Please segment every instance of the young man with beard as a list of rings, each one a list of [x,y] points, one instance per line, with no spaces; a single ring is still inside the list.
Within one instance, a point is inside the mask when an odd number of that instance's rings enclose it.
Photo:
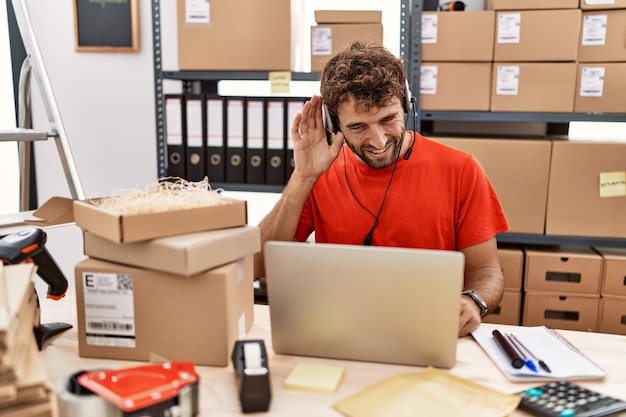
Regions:
[[[295,169],[277,204],[260,224],[261,240],[305,241],[315,231],[315,242],[387,246],[460,251],[465,255],[464,293],[460,297],[461,306],[459,336],[467,335],[479,326],[482,316],[499,305],[503,292],[503,278],[498,259],[496,235],[507,230],[508,225],[494,190],[479,163],[470,155],[443,145],[406,129],[405,119],[410,115],[412,105],[403,63],[383,47],[355,42],[332,58],[321,72],[320,96],[312,96],[294,120],[291,129],[294,153]],[[255,257],[255,275],[264,277],[263,252]],[[327,127],[335,131],[328,141],[324,120],[327,114]]]

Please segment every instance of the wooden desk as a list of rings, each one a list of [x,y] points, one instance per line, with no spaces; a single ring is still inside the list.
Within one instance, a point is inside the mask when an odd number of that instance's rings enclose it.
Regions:
[[[418,372],[424,368],[417,367],[279,355],[272,351],[268,306],[255,305],[255,322],[247,337],[251,339],[264,339],[270,359],[270,374],[272,386],[272,399],[269,412],[265,415],[286,417],[301,416],[343,416],[332,408],[332,404],[390,376],[398,374]],[[626,336],[567,331],[560,332],[599,365],[609,372],[610,378],[603,382],[580,382],[580,384],[609,395],[626,400]],[[52,341],[42,352],[48,373],[54,384],[58,385],[74,372],[101,367],[121,368],[143,363],[77,357],[77,331],[75,327]],[[211,367],[197,366],[196,370],[200,376],[200,416],[232,416],[241,414],[233,367]],[[474,340],[470,336],[459,340],[456,366],[449,372],[506,393],[517,392],[537,384],[512,383],[504,377]],[[297,362],[315,363],[339,366],[345,368],[345,375],[336,393],[331,395],[292,390],[283,388],[285,378]],[[41,300],[42,323],[60,321],[76,325],[76,309],[74,293],[70,293],[61,301]],[[525,416],[525,412],[517,411],[513,415]],[[482,324],[486,326],[497,327],[494,325]],[[498,328],[507,328],[498,324]]]

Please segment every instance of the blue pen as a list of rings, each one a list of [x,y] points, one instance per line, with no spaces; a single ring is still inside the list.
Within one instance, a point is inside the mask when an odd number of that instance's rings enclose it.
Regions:
[[[507,334],[506,336],[510,342],[519,353],[525,365],[534,372],[538,372],[538,369],[534,362],[524,354],[524,350],[522,348],[517,342],[515,336],[511,334]]]
[[[542,360],[536,357],[515,335],[511,335],[515,342],[535,360],[536,360],[541,367],[541,368],[545,370],[546,372],[551,373],[551,370],[546,363]]]

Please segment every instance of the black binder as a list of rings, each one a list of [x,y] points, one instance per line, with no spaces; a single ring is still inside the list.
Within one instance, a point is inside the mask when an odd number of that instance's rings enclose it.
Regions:
[[[226,176],[225,181],[229,183],[245,183],[244,137],[243,133],[244,123],[244,98],[230,98],[226,99],[226,159]]]
[[[206,98],[206,131],[207,138],[206,161],[206,173],[210,184],[221,182],[225,182],[225,131],[224,127],[225,111],[225,100],[217,96],[210,96]]]
[[[177,177],[184,178],[186,174],[185,162],[186,163],[185,144],[183,140],[183,116],[184,108],[183,97],[180,95],[165,95],[165,133],[167,148],[167,175],[171,177]]]
[[[289,98],[287,104],[286,133],[287,142],[286,149],[286,182],[288,181],[295,167],[295,164],[293,156],[293,138],[291,137],[290,130],[296,116],[301,111],[306,99],[302,98]]]
[[[284,185],[286,172],[285,165],[286,154],[285,151],[285,144],[286,140],[285,133],[285,112],[286,108],[285,103],[286,99],[276,99],[268,98],[266,102],[266,152],[267,156],[266,163],[266,184],[279,185]]]
[[[206,168],[205,164],[206,156],[206,111],[205,107],[206,103],[202,95],[185,95],[185,118],[183,122],[183,136],[186,140],[187,145],[186,152],[186,156],[187,160],[186,165],[187,172],[186,179],[190,181],[202,181],[206,175]]]
[[[264,142],[265,128],[265,111],[264,113],[265,101],[261,98],[247,98],[244,116],[245,123],[244,128],[245,144],[246,176],[246,183],[251,184],[265,184],[265,146]]]

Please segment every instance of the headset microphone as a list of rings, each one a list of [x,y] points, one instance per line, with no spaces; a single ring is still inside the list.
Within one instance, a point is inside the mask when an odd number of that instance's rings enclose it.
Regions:
[[[410,100],[412,104],[413,120],[413,129],[414,131],[412,141],[408,149],[405,153],[403,157],[404,160],[408,160],[410,157],[416,140],[417,124],[417,116],[415,102],[415,98],[411,96]]]

